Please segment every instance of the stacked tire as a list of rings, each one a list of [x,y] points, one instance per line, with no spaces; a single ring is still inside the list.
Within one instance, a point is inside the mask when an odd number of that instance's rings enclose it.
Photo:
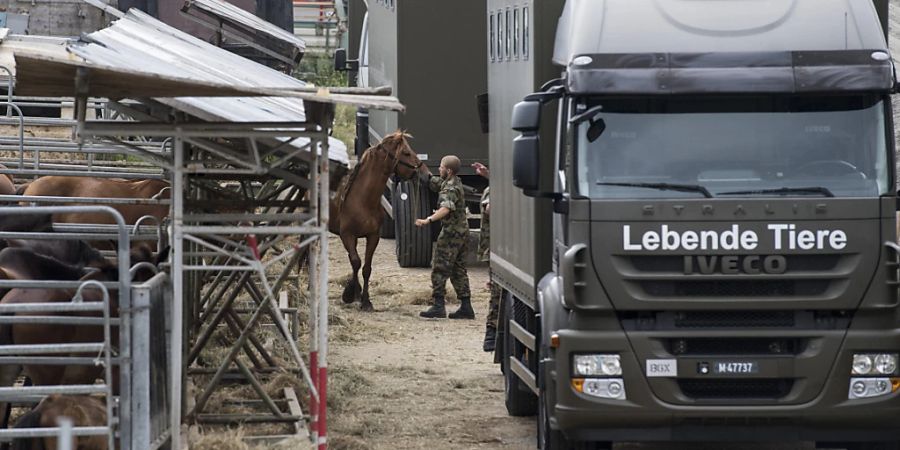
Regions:
[[[424,183],[415,179],[411,181],[405,181],[395,184],[391,197],[391,202],[394,215],[395,244],[398,263],[402,267],[430,267],[432,252],[432,227],[439,226],[434,224],[430,227],[416,227],[414,222],[418,218],[425,218],[433,212],[433,195]]]
[[[390,215],[386,214],[381,227],[380,237],[386,239],[394,239],[395,235],[395,222]],[[391,203],[393,197],[392,192],[393,187],[389,187],[385,189],[384,197]]]

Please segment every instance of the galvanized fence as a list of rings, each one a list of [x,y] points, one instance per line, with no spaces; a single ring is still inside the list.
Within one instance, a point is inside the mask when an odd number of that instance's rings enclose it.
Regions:
[[[171,406],[174,401],[170,387],[173,379],[172,367],[169,363],[170,359],[172,315],[172,291],[169,275],[160,273],[146,282],[133,286],[132,291],[133,308],[130,314],[133,326],[132,353],[133,380],[132,385],[132,422],[135,426],[132,435],[132,449],[143,449],[154,450],[166,447],[173,432],[171,418]]]
[[[66,207],[0,207],[0,216],[33,214],[100,213],[108,214],[116,224],[115,233],[95,233],[59,232],[55,233],[1,232],[0,239],[56,240],[113,239],[117,242],[118,281],[34,279],[0,280],[0,288],[19,289],[76,290],[70,301],[62,302],[0,304],[0,324],[103,326],[103,340],[99,342],[87,342],[39,344],[13,344],[0,345],[0,366],[5,374],[17,374],[21,365],[103,366],[103,382],[71,385],[11,386],[13,378],[7,377],[5,386],[0,387],[0,401],[27,406],[36,403],[42,396],[54,394],[69,395],[102,395],[106,400],[106,426],[73,426],[73,436],[107,435],[109,448],[114,448],[117,428],[122,449],[130,449],[130,408],[115,408],[114,404],[129,405],[131,392],[130,371],[132,331],[128,313],[115,318],[113,301],[110,297],[110,291],[115,290],[117,294],[116,305],[123,311],[131,311],[130,242],[130,229],[116,210],[105,206],[70,206]],[[28,428],[0,429],[0,440],[54,436],[61,432],[60,427],[52,428]],[[118,398],[113,391],[113,366],[118,366],[120,378]],[[119,344],[116,350],[113,345],[113,327],[117,328]],[[95,290],[93,297],[86,296],[88,290]],[[101,300],[96,300],[96,291],[101,292]]]

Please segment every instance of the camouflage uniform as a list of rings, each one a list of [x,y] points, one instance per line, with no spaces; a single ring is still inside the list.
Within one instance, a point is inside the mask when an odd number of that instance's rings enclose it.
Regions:
[[[439,192],[438,208],[445,207],[450,210],[449,214],[442,219],[442,229],[437,240],[432,260],[432,281],[433,297],[445,298],[446,293],[446,282],[449,277],[458,298],[470,298],[469,282],[466,267],[466,255],[468,239],[468,226],[463,186],[458,177],[454,175],[445,180],[433,175],[429,180],[429,188],[433,191]]]
[[[480,236],[478,249],[478,253],[480,260],[489,262],[490,258],[490,214],[485,212],[490,201],[490,193],[489,187],[484,190],[481,200],[481,210],[482,212]],[[500,288],[494,283],[490,281],[490,293],[489,310],[486,321],[486,327],[496,329],[498,323],[501,292]]]

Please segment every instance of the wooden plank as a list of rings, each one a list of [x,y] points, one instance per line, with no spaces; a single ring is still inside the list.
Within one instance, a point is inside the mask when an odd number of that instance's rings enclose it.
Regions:
[[[285,398],[288,402],[288,407],[291,415],[294,416],[304,417],[299,401],[293,388],[286,387],[283,389]],[[303,421],[298,421],[294,423],[295,433],[298,437],[309,438],[309,433],[306,426],[304,425]]]

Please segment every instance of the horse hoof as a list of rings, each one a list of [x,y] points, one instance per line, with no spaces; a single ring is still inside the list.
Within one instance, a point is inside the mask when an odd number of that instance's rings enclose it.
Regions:
[[[342,296],[342,301],[346,304],[350,304],[354,302],[356,300],[356,296],[352,294],[352,292],[348,293],[345,289],[345,291]]]
[[[368,312],[373,312],[374,310],[372,303],[368,302],[364,303],[362,303],[360,307],[361,311]]]

